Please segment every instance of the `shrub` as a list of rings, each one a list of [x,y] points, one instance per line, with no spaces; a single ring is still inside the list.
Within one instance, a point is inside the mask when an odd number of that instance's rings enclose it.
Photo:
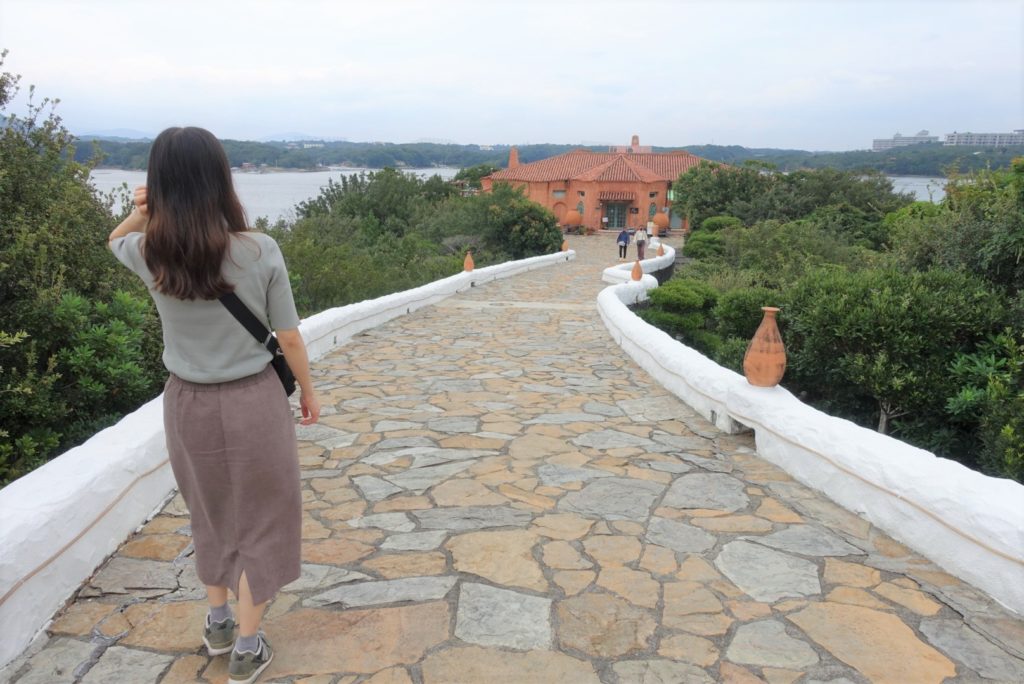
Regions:
[[[982,445],[979,457],[983,470],[992,475],[1014,479],[1024,483],[1024,341],[1018,341],[1009,328],[1001,334],[992,338],[972,353],[958,355],[951,365],[952,375],[963,384],[959,392],[948,400],[946,408],[950,415],[976,428],[977,437]]]
[[[696,259],[709,259],[721,256],[725,250],[724,243],[719,233],[706,233],[698,231],[691,234],[685,241],[683,251],[686,256]]]
[[[831,411],[865,424],[875,423],[879,432],[895,431],[910,441],[945,454],[958,447],[941,440],[933,444],[934,436],[945,428],[945,401],[960,388],[947,369],[958,353],[971,351],[1001,324],[1003,302],[976,276],[950,271],[904,272],[892,270],[869,270],[849,273],[832,268],[811,272],[786,291],[783,304],[786,315],[785,338],[788,356],[787,384],[807,391],[811,400]]]
[[[742,226],[742,222],[737,218],[730,216],[725,215],[709,217],[701,223],[700,230],[708,232],[714,232],[727,227],[737,227]]]
[[[780,295],[774,291],[763,287],[730,290],[720,296],[712,312],[717,331],[724,337],[733,337],[748,341],[753,337],[763,317],[762,306],[776,306],[780,299]]]
[[[708,355],[713,355],[721,343],[721,339],[711,329],[712,323],[710,315],[717,299],[717,294],[710,286],[698,280],[683,278],[674,278],[650,293],[650,304],[647,309],[641,310],[640,315],[645,320],[681,340],[686,344]]]

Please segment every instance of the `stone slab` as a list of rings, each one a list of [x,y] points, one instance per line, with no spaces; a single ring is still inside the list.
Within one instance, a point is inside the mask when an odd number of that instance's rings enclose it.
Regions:
[[[421,667],[423,684],[472,684],[487,683],[498,684],[555,682],[577,684],[600,684],[600,680],[590,664],[561,653],[550,651],[532,651],[521,653],[502,651],[495,648],[472,647],[452,648],[433,653],[425,659]]]
[[[895,615],[857,606],[827,602],[812,604],[800,611],[786,616],[815,642],[827,650],[834,656],[857,670],[870,681],[914,682],[918,684],[938,684],[957,673],[955,665],[940,652],[918,639],[914,632]]]
[[[353,484],[358,488],[364,499],[370,502],[374,502],[383,500],[394,494],[403,491],[402,488],[395,485],[380,478],[367,475],[352,477]]]
[[[427,530],[443,530],[460,531],[499,527],[523,526],[533,518],[528,512],[506,507],[459,507],[457,508],[442,508],[413,511],[412,515],[418,520],[421,527]]]
[[[552,464],[548,463],[537,467],[537,473],[542,483],[548,486],[559,486],[571,482],[585,482],[595,479],[613,477],[612,473],[594,468],[584,468]]]
[[[757,543],[784,551],[809,556],[833,556],[864,555],[864,551],[844,541],[837,536],[818,526],[806,525],[792,525],[784,529],[765,536],[745,538]]]
[[[294,610],[266,624],[269,640],[275,645],[275,658],[261,680],[271,681],[301,674],[308,676],[341,672],[371,674],[396,665],[411,665],[419,661],[427,651],[450,638],[450,615],[448,603],[438,602],[380,609],[342,611],[307,609]]]
[[[422,551],[436,549],[444,540],[448,534],[444,529],[424,532],[413,532],[389,535],[379,547],[384,550],[413,551]]]
[[[585,485],[579,492],[570,492],[559,501],[558,509],[615,520],[644,520],[649,516],[652,505],[664,489],[664,485],[649,481],[614,477],[595,481]]]
[[[746,541],[738,540],[726,544],[715,560],[715,566],[739,588],[756,600],[764,602],[774,602],[786,597],[804,597],[821,593],[817,566],[805,560]]]
[[[742,664],[780,668],[805,669],[818,663],[819,659],[816,653],[806,642],[788,635],[785,626],[777,620],[761,620],[740,625],[737,629],[726,651],[726,657],[731,661]]]
[[[106,684],[117,681],[126,682],[156,682],[175,656],[155,653],[117,646],[112,646],[106,650],[98,661],[81,680],[81,684]]]
[[[650,613],[634,606],[622,599],[604,594],[587,593],[559,602],[556,607],[559,625],[557,635],[560,645],[600,658],[613,658],[648,649],[650,640],[658,625]]]
[[[707,532],[687,523],[654,516],[649,523],[645,538],[650,543],[671,549],[678,552],[693,553],[700,553],[712,547],[717,542],[716,537]]]
[[[177,573],[171,563],[115,556],[93,579],[87,587],[93,590],[82,595],[113,594],[131,594],[141,597],[149,597],[163,595],[178,588]]]
[[[749,504],[749,499],[744,490],[745,486],[742,481],[729,475],[718,473],[694,473],[681,476],[674,481],[662,502],[662,506],[684,509],[707,509],[731,512],[746,508]]]
[[[570,441],[577,446],[594,448],[603,450],[626,447],[650,447],[654,445],[653,441],[626,432],[608,429],[586,433]]]
[[[486,646],[492,646],[523,650],[539,649],[546,650],[551,646],[552,634],[550,622],[551,600],[476,583],[464,582],[460,590],[455,635],[466,642]]]
[[[87,663],[95,647],[90,643],[67,638],[58,638],[52,640],[37,654],[30,659],[28,671],[16,681],[20,684],[53,684],[57,682],[73,682],[79,667]]]
[[[338,587],[305,599],[303,605],[309,607],[319,607],[333,605],[345,608],[371,606],[407,602],[421,602],[440,599],[447,595],[455,584],[457,578],[450,576],[437,576],[433,577],[416,577],[368,582]]]
[[[613,671],[618,675],[620,682],[627,682],[631,684],[713,684],[715,680],[705,671],[694,665],[667,660],[655,659],[646,660],[632,660],[615,663],[612,667]]]
[[[919,629],[930,643],[949,656],[963,663],[983,677],[997,681],[1024,682],[1024,661],[1007,653],[960,621],[949,619],[926,619],[921,621]]]
[[[304,563],[301,567],[301,576],[281,589],[286,592],[301,592],[319,590],[339,584],[369,579],[367,575],[354,571],[327,565]]]

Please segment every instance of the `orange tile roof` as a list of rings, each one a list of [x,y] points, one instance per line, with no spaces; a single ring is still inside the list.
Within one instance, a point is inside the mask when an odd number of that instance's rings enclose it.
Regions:
[[[539,161],[523,164],[513,168],[496,171],[489,177],[494,181],[510,181],[543,182],[576,180],[583,181],[621,181],[646,182],[673,181],[683,172],[699,164],[702,159],[686,152],[650,153],[598,153],[580,149]]]
[[[635,201],[635,193],[626,191],[601,191],[599,195],[598,199],[604,201]]]

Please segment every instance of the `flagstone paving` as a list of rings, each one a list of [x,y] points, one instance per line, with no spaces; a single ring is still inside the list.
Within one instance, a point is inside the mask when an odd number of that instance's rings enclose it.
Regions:
[[[1024,620],[757,457],[751,435],[723,435],[638,369],[610,339],[595,309],[601,269],[615,251],[610,237],[570,238],[577,260],[486,285],[364,333],[314,366],[325,407],[320,425],[299,429],[304,505],[303,577],[280,592],[269,608],[264,626],[278,654],[262,681],[344,684],[555,682],[654,683],[685,682],[1018,682],[1024,680]],[[176,497],[91,578],[49,628],[50,640],[13,664],[0,677],[16,683],[225,681],[227,656],[209,658],[200,640],[204,593],[194,571],[187,511]]]

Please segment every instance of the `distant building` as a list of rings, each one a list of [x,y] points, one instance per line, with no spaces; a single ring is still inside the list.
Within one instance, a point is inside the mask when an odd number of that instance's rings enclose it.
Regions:
[[[628,154],[649,154],[653,152],[652,146],[639,146],[639,135],[633,135],[629,146],[613,146],[609,147],[609,152],[613,153]]]
[[[983,146],[996,147],[1024,145],[1024,129],[1015,129],[1013,133],[976,133],[966,132],[962,133],[956,132],[946,135],[945,146]]]
[[[880,151],[894,148],[914,145],[918,144],[935,143],[939,142],[939,136],[930,136],[928,130],[922,130],[913,136],[902,136],[898,131],[892,138],[886,139],[873,139],[872,151]]]
[[[562,224],[570,211],[579,212],[584,227],[614,229],[645,226],[658,213],[669,215],[671,207],[671,186],[680,174],[699,164],[703,159],[684,151],[652,153],[650,147],[640,147],[638,137],[634,135],[630,146],[614,147],[608,154],[579,149],[536,162],[519,164],[517,148],[511,148],[508,167],[481,179],[483,192],[490,192],[495,182],[505,182],[524,190],[528,198],[551,210]],[[681,218],[671,217],[672,228],[681,225]]]
[[[324,148],[324,143],[312,142],[302,143],[303,150],[304,149]]]

